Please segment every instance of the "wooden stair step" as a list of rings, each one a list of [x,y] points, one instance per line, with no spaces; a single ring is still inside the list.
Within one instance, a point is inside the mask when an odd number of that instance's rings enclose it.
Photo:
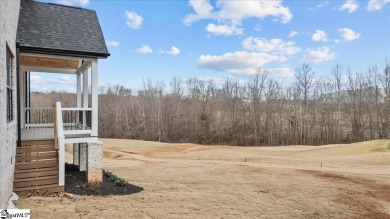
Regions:
[[[57,169],[51,170],[47,170],[31,172],[21,173],[15,173],[14,181],[19,180],[19,181],[23,181],[23,179],[27,179],[40,177],[49,176],[57,175],[58,177],[59,172],[58,167]]]
[[[58,179],[58,174],[52,174],[54,175],[49,175],[41,176],[26,178],[14,179],[14,184],[17,183],[25,182],[38,181],[45,180]]]
[[[20,188],[14,188],[13,192],[26,192],[28,191],[39,190],[51,192],[64,192],[64,187],[62,186],[58,186],[58,184],[54,185],[49,185],[39,186],[35,186]]]
[[[21,142],[21,146],[31,146],[29,145],[35,146],[52,145],[54,146],[55,141],[53,140],[55,139],[51,139],[49,140],[37,140],[23,141]]]
[[[53,160],[51,161],[34,162],[28,163],[19,163],[15,165],[15,170],[23,170],[34,169],[45,168],[54,167],[58,167],[59,165],[57,160]]]
[[[57,155],[59,154],[55,151],[46,151],[44,152],[32,152],[28,153],[30,152],[22,153],[16,153],[15,157],[32,157],[36,156],[49,155]]]
[[[50,159],[57,159],[58,156],[57,153],[49,152],[50,153],[46,153],[32,154],[36,156],[29,155],[25,156],[15,156],[16,162],[33,161],[40,161]]]
[[[16,154],[32,153],[47,152],[58,152],[58,150],[56,150],[54,146],[49,146],[41,147],[36,146],[32,147],[18,147],[16,150]]]
[[[18,188],[27,187],[35,186],[52,185],[58,185],[59,181],[58,177],[54,179],[47,179],[35,181],[30,181],[18,182],[14,182],[14,188]]]
[[[33,169],[16,170],[15,171],[15,175],[17,174],[28,173],[39,172],[46,171],[50,171],[57,170],[58,172],[59,167],[58,169],[58,165],[54,167],[43,168]]]

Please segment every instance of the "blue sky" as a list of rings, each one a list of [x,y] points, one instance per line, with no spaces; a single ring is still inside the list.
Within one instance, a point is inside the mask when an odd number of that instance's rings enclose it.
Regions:
[[[164,81],[167,86],[174,75],[186,79],[194,76],[202,80],[214,80],[218,85],[228,78],[245,81],[260,68],[268,71],[273,78],[288,82],[294,79],[294,70],[304,63],[310,64],[318,77],[327,75],[336,63],[341,63],[345,68],[349,66],[355,71],[364,71],[374,65],[383,66],[386,58],[390,58],[390,0],[311,0],[192,0],[188,1],[180,0],[165,1],[161,0],[136,1],[102,0],[41,0],[44,1],[83,7],[96,10],[98,15],[111,56],[106,60],[99,60],[99,84],[120,84],[135,90],[141,89],[144,80]],[[76,77],[72,75],[58,75],[33,73],[33,90],[63,90],[74,91]]]

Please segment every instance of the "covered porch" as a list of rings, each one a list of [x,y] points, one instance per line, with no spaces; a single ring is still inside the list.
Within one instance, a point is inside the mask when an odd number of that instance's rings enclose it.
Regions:
[[[50,138],[54,138],[56,134],[63,135],[68,142],[73,141],[77,142],[75,138],[80,138],[79,143],[92,140],[87,138],[91,138],[97,141],[98,133],[98,92],[97,94],[98,80],[97,59],[78,57],[20,53],[20,66],[21,74],[19,79],[21,84],[19,92],[20,96],[20,118],[21,122],[20,133],[20,140],[37,140]],[[30,76],[30,72],[66,74],[76,75],[77,79],[76,92],[76,101],[69,107],[63,107],[61,102],[57,102],[47,106],[41,107],[32,107]],[[63,117],[61,120],[55,121],[54,115]],[[56,130],[63,133],[55,133],[55,125],[62,127]]]

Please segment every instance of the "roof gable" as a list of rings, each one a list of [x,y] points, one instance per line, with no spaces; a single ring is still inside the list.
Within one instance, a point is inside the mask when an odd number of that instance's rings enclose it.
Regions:
[[[18,25],[17,42],[19,47],[22,52],[38,52],[42,53],[94,57],[105,58],[109,55],[101,28],[96,12],[92,10],[73,7],[49,3],[38,2],[31,0],[22,0]]]

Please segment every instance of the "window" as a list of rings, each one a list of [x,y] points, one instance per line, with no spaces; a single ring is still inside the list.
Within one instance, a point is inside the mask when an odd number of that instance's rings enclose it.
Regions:
[[[12,65],[13,57],[11,53],[7,47],[6,60],[6,69],[7,73],[6,86],[7,98],[6,96],[7,106],[6,104],[7,112],[7,118],[6,118],[8,123],[14,120],[14,116],[13,103],[14,103],[13,96],[14,92],[12,82],[13,70]]]

